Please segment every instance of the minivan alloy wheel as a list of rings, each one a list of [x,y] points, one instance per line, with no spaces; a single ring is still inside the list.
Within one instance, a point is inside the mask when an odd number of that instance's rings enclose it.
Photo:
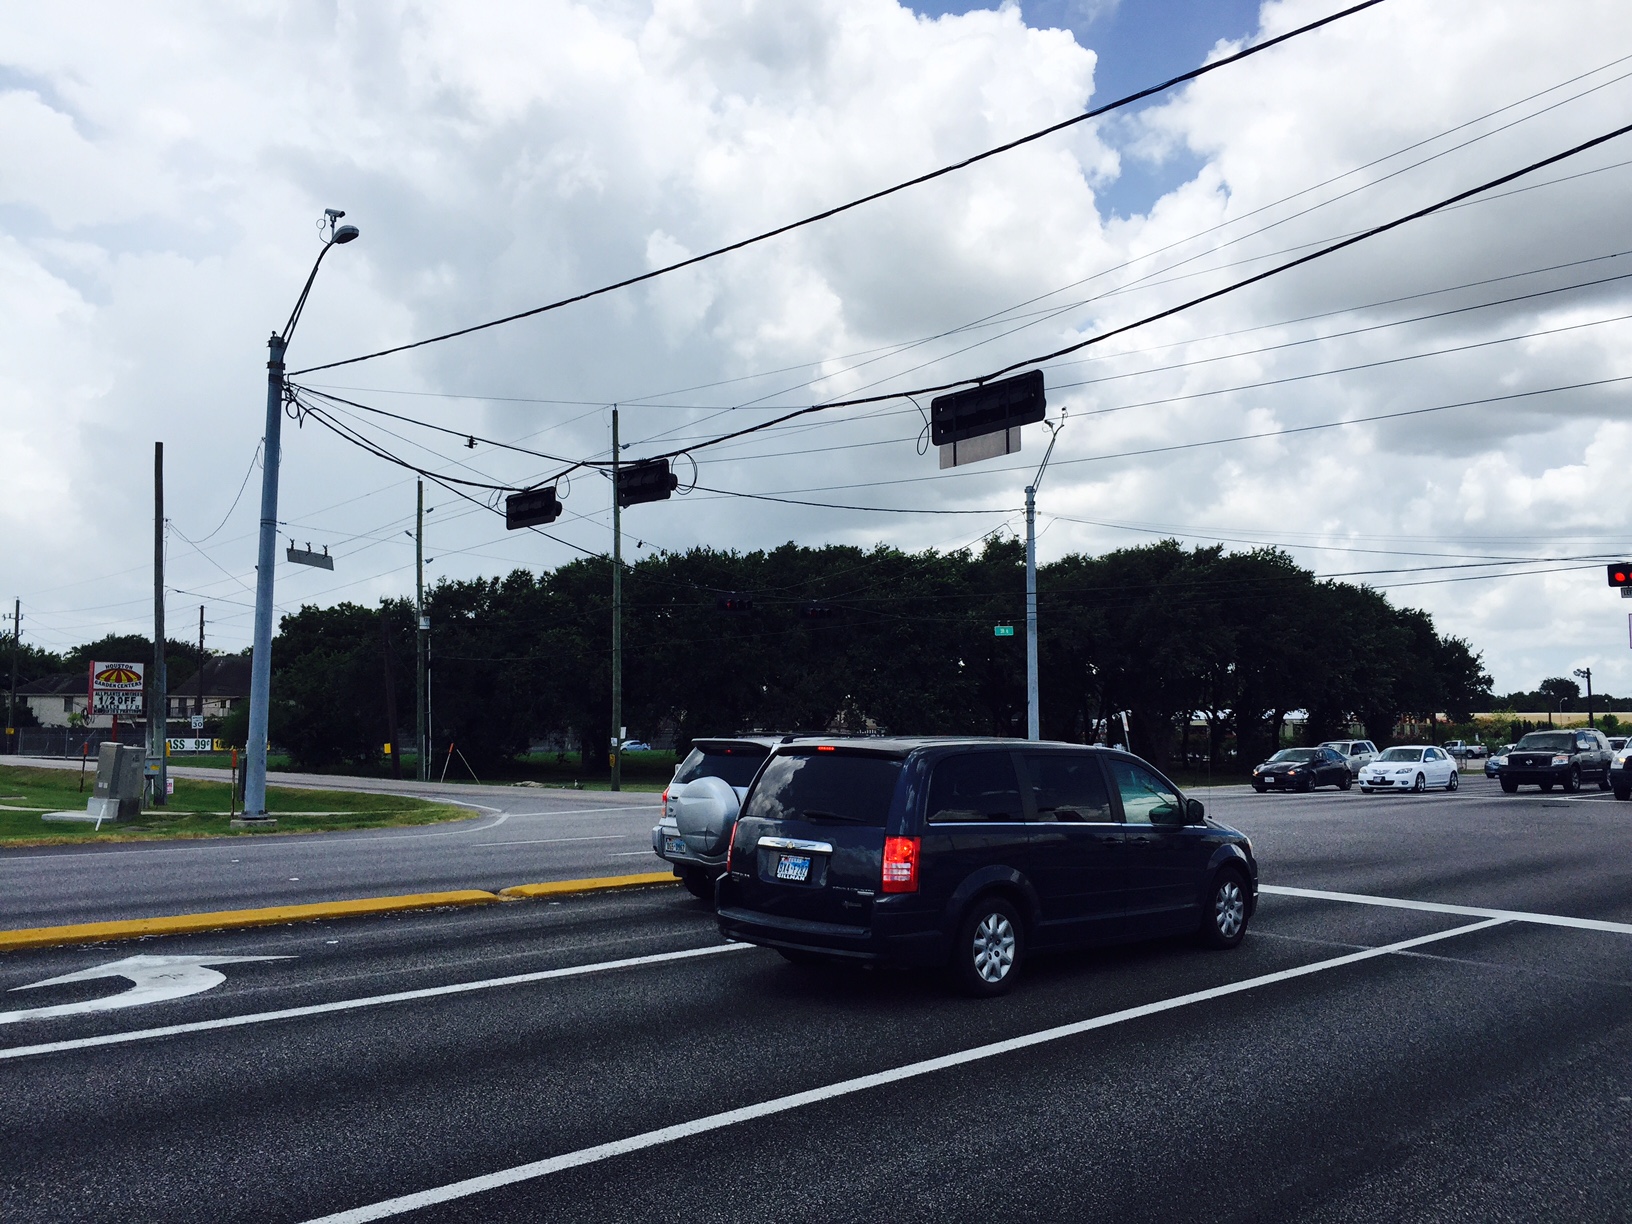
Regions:
[[[1008,899],[998,896],[988,896],[978,900],[966,909],[958,926],[950,968],[961,990],[976,997],[993,997],[1007,992],[1019,974],[1024,958],[1026,934],[1020,913]]]
[[[972,949],[976,973],[985,981],[995,984],[1003,980],[1012,968],[1016,941],[1014,928],[1008,917],[1000,912],[993,912],[985,916],[976,926]]]
[[[1201,934],[1203,944],[1218,949],[1228,949],[1237,946],[1244,936],[1248,920],[1248,887],[1241,872],[1231,866],[1222,869],[1215,878],[1204,913]]]
[[[1232,878],[1221,883],[1215,894],[1214,919],[1219,934],[1226,939],[1233,939],[1240,930],[1245,920],[1245,903],[1243,891],[1238,882]]]

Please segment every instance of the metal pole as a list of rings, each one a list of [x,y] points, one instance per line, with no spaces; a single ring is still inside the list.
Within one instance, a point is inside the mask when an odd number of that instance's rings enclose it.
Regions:
[[[428,780],[427,680],[426,659],[427,648],[424,609],[423,540],[424,506],[423,481],[418,482],[416,522],[416,602],[415,606],[416,660],[416,760],[417,777],[421,781]]]
[[[387,733],[385,742],[394,778],[401,779],[401,745],[398,741],[398,722],[387,606],[382,603],[380,611],[380,622],[384,670]]]
[[[244,820],[272,822],[266,813],[266,762],[269,715],[271,647],[273,628],[273,600],[284,365],[285,339],[275,332],[268,341],[269,351],[262,490],[252,662],[250,708],[245,767]]]
[[[155,519],[154,526],[154,662],[150,688],[152,700],[148,716],[149,759],[156,758],[157,766],[154,776],[152,804],[158,807],[167,806],[167,741],[168,693],[165,654],[164,557],[164,515],[163,442],[155,442],[154,470]]]
[[[204,707],[205,689],[205,668],[208,658],[205,649],[205,607],[201,605],[199,611],[199,676],[198,691],[194,713],[202,717]]]
[[[1027,685],[1028,739],[1034,741],[1040,740],[1037,593],[1035,535],[1035,485],[1030,485],[1025,489],[1026,503],[1026,673]]]
[[[1035,496],[1065,420],[1063,414],[1059,423],[1050,427],[1051,438],[1033,481],[1026,489],[1026,595],[1028,740],[1040,740],[1040,712],[1038,666],[1037,592],[1035,550]]]
[[[613,540],[612,563],[613,610],[612,637],[612,743],[610,789],[615,792],[621,790],[622,702],[621,614],[622,610],[621,541],[621,505],[618,494],[619,456],[619,418],[617,405],[612,406],[613,495]]]
[[[8,748],[14,754],[20,753],[20,737],[17,732],[15,715],[20,651],[20,599],[14,599],[14,626],[10,690],[8,702],[7,728]]]

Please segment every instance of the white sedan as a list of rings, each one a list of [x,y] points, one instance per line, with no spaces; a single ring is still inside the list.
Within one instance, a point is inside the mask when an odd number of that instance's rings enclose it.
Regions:
[[[1442,787],[1448,791],[1456,791],[1459,785],[1459,776],[1455,760],[1441,749],[1433,746],[1396,746],[1385,750],[1361,771],[1358,781],[1363,794],[1378,791],[1405,791],[1420,792],[1430,787]]]

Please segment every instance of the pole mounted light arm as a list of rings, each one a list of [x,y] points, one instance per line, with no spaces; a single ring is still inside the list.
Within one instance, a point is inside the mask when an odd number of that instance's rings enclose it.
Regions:
[[[355,225],[336,226],[336,222],[346,214],[341,210],[325,209],[325,222],[320,223],[320,228],[325,225],[330,231],[308,277],[285,327],[280,334],[285,347],[291,339],[294,330],[303,311],[322,260],[332,246],[346,244],[357,238],[360,232]]]
[[[1051,439],[1031,485],[1033,491],[1040,487],[1041,480],[1051,457],[1059,433],[1066,425],[1066,414],[1062,408],[1061,418],[1057,424],[1044,423],[1051,431]]]

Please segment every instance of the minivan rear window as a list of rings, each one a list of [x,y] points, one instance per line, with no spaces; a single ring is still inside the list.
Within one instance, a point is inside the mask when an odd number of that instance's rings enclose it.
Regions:
[[[852,753],[812,751],[780,754],[769,760],[741,815],[774,820],[803,819],[817,822],[850,823],[882,827],[886,821],[902,765],[901,759]]]
[[[728,748],[694,748],[681,764],[674,777],[674,782],[683,783],[706,777],[719,777],[734,787],[747,787],[768,753],[768,749],[758,745],[747,744]]]

